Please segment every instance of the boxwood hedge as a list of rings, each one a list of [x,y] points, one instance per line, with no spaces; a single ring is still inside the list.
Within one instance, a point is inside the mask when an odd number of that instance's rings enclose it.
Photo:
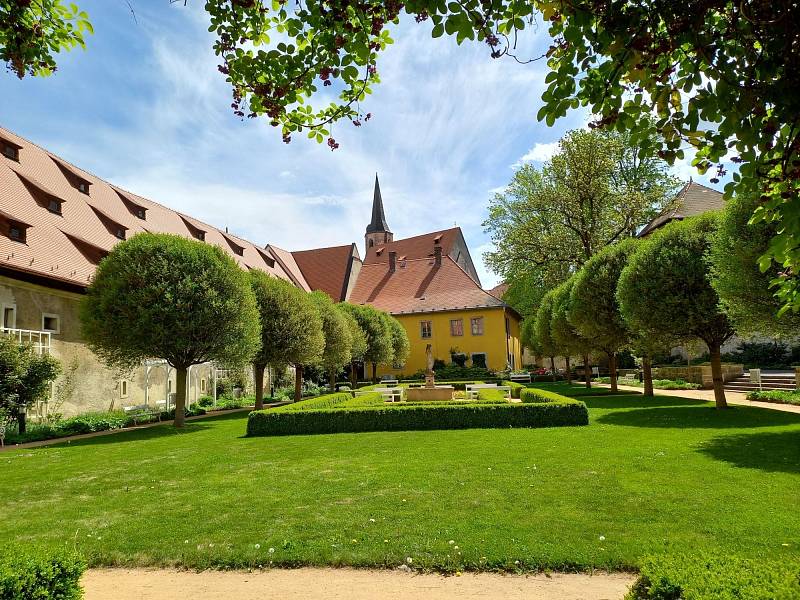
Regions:
[[[335,433],[350,432],[426,430],[447,429],[567,426],[588,424],[588,412],[585,403],[561,397],[563,399],[542,404],[503,403],[499,404],[445,402],[424,404],[391,404],[350,408],[330,408],[287,411],[274,410],[253,411],[249,416],[246,435],[253,436]]]
[[[640,577],[626,596],[627,600],[702,600],[710,599],[721,600],[786,600],[800,598],[800,561],[793,559],[768,561],[728,556],[675,555],[671,556],[656,556],[645,558],[640,565]]]
[[[67,551],[46,552],[33,549],[7,546],[0,555],[0,600],[79,600],[83,596],[79,580],[86,567],[85,563],[79,556]]]
[[[562,401],[566,397],[551,391],[535,388],[526,388],[521,390],[519,397],[522,402],[527,404],[542,403],[546,403]]]

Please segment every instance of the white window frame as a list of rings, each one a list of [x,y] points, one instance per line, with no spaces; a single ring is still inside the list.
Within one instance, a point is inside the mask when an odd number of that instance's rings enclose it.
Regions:
[[[483,316],[477,317],[470,317],[470,330],[472,336],[480,336],[484,335],[485,329],[485,321]],[[475,334],[475,325],[476,321],[480,323],[480,332]]]
[[[60,315],[53,313],[42,313],[41,328],[42,331],[46,331],[52,334],[61,334],[60,328],[61,322]],[[45,327],[45,322],[48,318],[56,320],[57,325],[56,329],[49,329]]]
[[[420,320],[420,335],[421,339],[432,339],[432,320]],[[424,323],[428,323],[428,331],[429,335],[424,335],[425,331]]]
[[[16,329],[17,313],[17,308],[16,304],[5,303],[0,306],[0,319],[3,319],[0,322],[0,328],[6,327],[10,329]],[[4,320],[5,322],[5,315],[7,309],[11,309],[13,315],[12,320],[10,324],[6,326]]]

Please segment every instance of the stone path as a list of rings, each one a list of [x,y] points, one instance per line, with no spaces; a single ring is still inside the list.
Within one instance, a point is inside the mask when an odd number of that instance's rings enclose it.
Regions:
[[[436,574],[416,574],[393,570],[368,570],[320,568],[301,568],[297,569],[270,569],[256,572],[236,571],[214,571],[194,572],[170,570],[122,569],[95,569],[87,571],[82,580],[86,600],[182,600],[188,598],[195,600],[305,600],[314,599],[337,600],[467,600],[490,599],[517,600],[621,600],[635,579],[634,575],[626,573],[527,575],[505,575],[490,573],[472,573],[447,577]]]
[[[800,414],[800,406],[794,405],[752,401],[746,400],[746,394],[736,392],[726,391],[726,399],[728,404],[735,405],[749,406],[799,414]],[[713,390],[664,390],[656,389],[654,391],[655,395],[671,396],[694,399],[705,401],[714,402],[714,394]],[[618,385],[619,390],[642,391],[642,388],[632,386]],[[603,387],[610,388],[610,384],[595,383],[599,387]]]

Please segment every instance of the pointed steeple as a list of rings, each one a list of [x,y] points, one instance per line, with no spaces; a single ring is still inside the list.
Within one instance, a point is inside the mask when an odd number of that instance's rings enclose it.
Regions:
[[[391,233],[386,222],[377,172],[375,178],[373,201],[371,221],[366,229],[366,234],[375,233]]]

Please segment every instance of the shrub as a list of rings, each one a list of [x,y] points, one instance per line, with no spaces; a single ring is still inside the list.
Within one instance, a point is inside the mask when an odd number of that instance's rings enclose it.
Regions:
[[[205,409],[195,404],[185,410],[184,416],[186,417],[203,415],[206,414]],[[160,419],[166,421],[175,419],[176,410],[174,407],[168,411],[162,411],[160,414]]]
[[[571,399],[565,398],[542,405],[446,403],[404,404],[389,404],[373,407],[285,411],[271,410],[251,412],[248,420],[247,436],[255,436],[359,432],[521,427],[546,427],[588,424],[588,412],[585,404]]]
[[[800,561],[766,561],[727,556],[714,557],[691,555],[668,556],[648,557],[642,562],[639,578],[627,596],[627,600],[703,600],[712,598],[716,600],[788,600],[800,597]]]
[[[92,412],[86,413],[69,418],[58,423],[55,428],[61,432],[63,436],[81,434],[118,429],[131,425],[132,421],[129,416],[122,411],[113,411],[109,412]]]
[[[271,412],[288,412],[301,411],[315,409],[324,409],[333,408],[353,398],[349,392],[338,392],[324,395],[283,406],[275,409]]]
[[[199,398],[197,404],[204,408],[212,407],[214,404],[214,400],[213,396],[205,395]]]
[[[379,392],[375,392],[371,393],[363,394],[349,399],[343,403],[335,406],[338,408],[347,408],[369,406],[382,406],[385,402],[383,395]]]
[[[523,403],[546,403],[562,401],[568,398],[552,391],[535,388],[526,388],[520,391],[520,398]]]
[[[437,381],[454,380],[474,380],[497,379],[495,373],[484,367],[462,367],[455,365],[443,365],[438,367],[434,366],[435,376]],[[425,374],[425,370],[420,370],[413,374],[409,379],[414,380],[424,380]]]
[[[753,401],[758,401],[785,404],[800,405],[800,390],[795,391],[781,390],[769,390],[767,391],[752,391],[747,394],[747,399]]]
[[[47,552],[11,547],[7,547],[5,553],[0,556],[0,600],[79,600],[83,595],[79,580],[86,567],[85,562],[76,555],[65,551]]]

